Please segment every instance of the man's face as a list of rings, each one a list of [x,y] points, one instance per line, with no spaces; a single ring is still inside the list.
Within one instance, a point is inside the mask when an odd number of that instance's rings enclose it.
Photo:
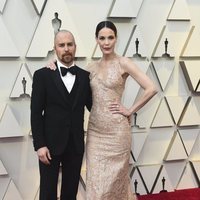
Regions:
[[[56,36],[54,46],[55,51],[59,61],[63,64],[67,66],[70,66],[73,62],[75,57],[76,47],[75,41],[73,35],[69,32],[59,32]]]

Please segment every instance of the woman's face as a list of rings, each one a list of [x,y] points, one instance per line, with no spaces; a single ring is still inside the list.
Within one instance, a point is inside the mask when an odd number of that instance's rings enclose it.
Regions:
[[[97,42],[103,54],[106,55],[112,54],[114,51],[115,46],[117,39],[113,30],[109,28],[105,27],[106,28],[103,28],[99,31],[98,36],[96,39]]]

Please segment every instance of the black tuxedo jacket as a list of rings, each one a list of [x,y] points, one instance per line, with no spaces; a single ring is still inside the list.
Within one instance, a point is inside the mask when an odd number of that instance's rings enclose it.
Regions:
[[[84,122],[84,111],[85,105],[90,112],[92,104],[91,90],[90,86],[89,77],[89,72],[86,71],[78,67],[77,72],[76,78],[77,84],[75,97],[73,102],[71,104],[68,97],[66,94],[67,90],[60,76],[58,68],[54,71],[47,68],[43,68],[35,71],[33,78],[31,101],[31,124],[34,148],[36,150],[42,147],[47,146],[49,149],[51,154],[56,155],[60,155],[65,149],[68,142],[69,137],[70,133],[74,141],[74,144],[78,153],[83,153],[84,149],[84,130],[83,126]]]

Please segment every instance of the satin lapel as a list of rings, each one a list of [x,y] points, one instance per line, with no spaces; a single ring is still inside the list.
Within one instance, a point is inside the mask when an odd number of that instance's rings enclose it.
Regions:
[[[84,77],[80,75],[82,74],[80,69],[77,67],[78,68],[77,71],[76,77],[77,75],[76,79],[77,77],[77,84],[78,84],[76,93],[74,102],[73,103],[72,109],[73,107],[73,110],[76,105],[79,99],[80,97],[81,99],[81,92],[85,90],[83,89],[84,85]]]
[[[52,74],[51,72],[53,80],[55,83],[55,84],[60,92],[64,99],[64,100],[68,102],[68,98],[66,96],[66,91],[65,91],[66,89],[64,83],[63,83],[61,78],[60,75],[58,68],[58,66],[55,71],[54,70]]]

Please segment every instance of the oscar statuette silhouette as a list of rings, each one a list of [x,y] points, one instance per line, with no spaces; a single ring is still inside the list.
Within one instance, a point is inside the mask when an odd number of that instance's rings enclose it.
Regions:
[[[168,51],[168,43],[169,43],[167,39],[167,37],[164,42],[165,46],[165,53],[161,56],[166,57],[170,57],[170,53],[169,55],[167,51]]]
[[[139,125],[137,125],[137,113],[133,113],[134,119],[134,124],[131,126],[134,128],[139,128]]]
[[[134,184],[135,193],[136,195],[140,195],[137,191],[137,187],[138,183],[137,179],[135,179]]]
[[[54,14],[55,18],[53,19],[52,20],[52,25],[54,30],[54,34],[56,34],[60,29],[62,22],[58,17],[58,13],[56,11]]]
[[[135,41],[136,53],[132,56],[137,57],[141,57],[141,54],[138,53],[139,45],[139,41],[137,37]]]
[[[165,192],[167,192],[167,190],[165,190],[165,182],[166,180],[164,176],[162,179],[162,191],[161,189],[160,193]]]
[[[23,93],[21,95],[20,93],[20,98],[30,98],[30,95],[26,93],[26,86],[27,82],[24,76],[22,80]]]

